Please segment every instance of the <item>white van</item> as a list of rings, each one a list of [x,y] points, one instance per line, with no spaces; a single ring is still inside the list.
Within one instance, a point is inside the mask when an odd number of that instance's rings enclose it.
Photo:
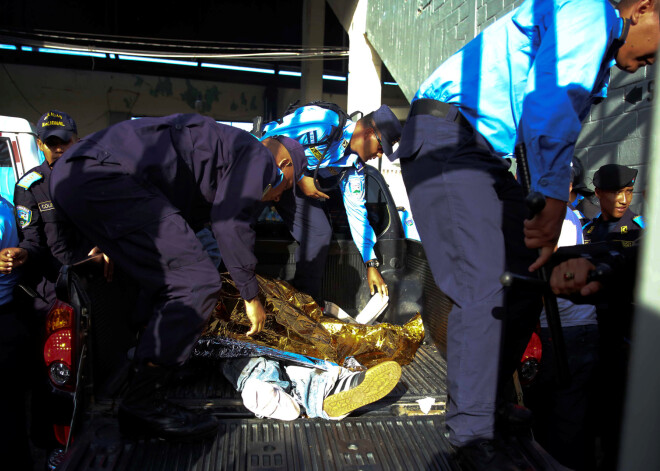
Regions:
[[[25,119],[14,117],[0,116],[0,195],[13,205],[14,185],[27,171],[44,162],[44,154],[38,149],[36,131],[33,125]]]

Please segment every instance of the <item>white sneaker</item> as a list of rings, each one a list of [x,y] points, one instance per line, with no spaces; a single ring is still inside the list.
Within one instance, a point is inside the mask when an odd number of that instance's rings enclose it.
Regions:
[[[300,407],[296,401],[279,386],[274,384],[259,380],[260,379],[249,378],[245,383],[242,393],[242,397],[245,407],[252,412],[259,418],[264,417],[287,421],[293,420],[299,417],[300,413]]]

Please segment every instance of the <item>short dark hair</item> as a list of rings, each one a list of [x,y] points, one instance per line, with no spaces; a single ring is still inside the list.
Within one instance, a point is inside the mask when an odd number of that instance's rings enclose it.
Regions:
[[[616,8],[620,10],[622,9],[626,9],[630,7],[636,3],[640,1],[641,0],[618,0],[620,1],[614,3],[616,3]],[[660,3],[656,0],[651,0],[653,6],[657,14],[660,10]]]

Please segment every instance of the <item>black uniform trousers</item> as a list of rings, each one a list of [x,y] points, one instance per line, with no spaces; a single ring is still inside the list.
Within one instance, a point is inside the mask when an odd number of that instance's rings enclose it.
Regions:
[[[456,121],[458,110],[452,106],[452,112],[444,118],[423,114],[410,117],[404,128],[399,148],[403,178],[417,227],[437,286],[455,302],[449,316],[447,336],[448,388],[448,409],[446,417],[450,443],[460,447],[475,439],[495,437],[495,411],[502,399],[501,392],[518,364],[541,310],[541,296],[527,292],[504,291],[499,279],[505,270],[528,275],[527,267],[536,259],[536,252],[525,248],[523,237],[523,222],[527,214],[522,189],[501,158],[494,155],[487,141],[469,125]]]
[[[130,174],[121,164],[110,157],[100,160],[85,157],[69,161],[60,161],[53,169],[51,188],[56,205],[78,228],[90,240],[102,249],[113,261],[138,282],[150,304],[149,320],[137,346],[136,359],[163,365],[175,365],[186,361],[207,319],[213,311],[221,286],[220,276],[213,263],[185,219],[157,187],[148,181]]]
[[[312,296],[317,302],[321,302],[320,298],[322,281],[332,235],[331,225],[323,203],[295,193],[299,190],[295,189],[284,192],[279,202],[275,204],[278,212],[285,222],[291,234],[299,244],[296,250],[296,271],[292,284],[297,289]]]

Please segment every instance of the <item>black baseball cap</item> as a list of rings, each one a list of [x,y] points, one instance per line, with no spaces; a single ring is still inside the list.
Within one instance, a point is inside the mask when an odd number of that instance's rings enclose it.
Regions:
[[[43,142],[50,137],[55,136],[66,142],[70,141],[73,135],[77,133],[77,127],[75,121],[67,113],[56,110],[51,110],[44,114],[37,122],[37,137]]]
[[[599,189],[610,191],[615,191],[626,187],[633,186],[638,172],[638,170],[626,166],[615,164],[608,164],[599,168],[595,173],[593,179],[594,186]]]
[[[373,112],[373,120],[375,125],[381,136],[381,142],[384,154],[388,156],[393,153],[393,145],[401,139],[402,127],[398,119],[387,105],[383,105]]]

